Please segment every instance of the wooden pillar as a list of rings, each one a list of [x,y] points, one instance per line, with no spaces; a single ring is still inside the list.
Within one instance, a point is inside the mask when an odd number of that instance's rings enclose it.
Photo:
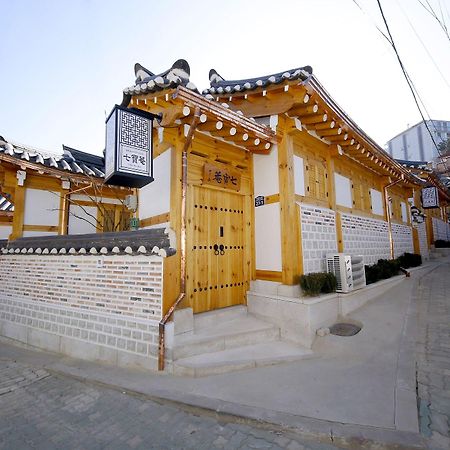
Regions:
[[[281,240],[282,270],[282,284],[292,285],[297,283],[300,274],[299,259],[300,246],[299,225],[299,218],[296,206],[294,175],[294,164],[293,160],[294,148],[292,136],[288,134],[286,120],[281,119],[279,125],[283,133],[282,141],[278,146],[279,185]]]
[[[420,247],[420,245],[418,231],[415,227],[412,227],[413,246],[414,253],[417,254],[421,254]]]
[[[429,249],[432,247],[430,246],[434,244],[434,236],[432,223],[432,219],[431,215],[428,214],[426,218],[426,227],[427,237],[428,247]]]
[[[23,233],[24,215],[25,201],[25,187],[16,184],[14,195],[14,212],[12,226],[12,232],[9,237],[9,240],[14,240],[18,238],[22,237]]]

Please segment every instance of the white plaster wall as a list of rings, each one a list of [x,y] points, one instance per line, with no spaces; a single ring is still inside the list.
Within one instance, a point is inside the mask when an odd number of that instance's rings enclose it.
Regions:
[[[335,186],[336,200],[336,204],[350,208],[352,207],[352,201],[351,184],[350,179],[339,174],[335,172],[334,176]]]
[[[96,227],[97,207],[86,206],[70,205],[69,209],[68,226],[68,234],[84,234],[93,233],[97,232]]]
[[[279,193],[278,161],[278,150],[276,145],[274,145],[270,155],[253,155],[254,177],[254,196],[266,196]]]
[[[10,225],[0,225],[0,239],[8,239],[8,238],[12,231],[12,226]]]
[[[401,202],[400,205],[401,205],[401,209],[402,221],[406,223],[408,222],[408,215],[407,206],[405,202]]]
[[[280,210],[279,203],[272,203],[255,208],[255,218],[256,270],[282,271],[281,246]]]
[[[363,255],[365,264],[374,264],[380,259],[390,259],[390,246],[387,222],[380,220],[358,216],[350,214],[342,214],[341,219],[342,224],[343,246],[344,253],[352,255]]]
[[[139,217],[141,220],[153,216],[166,213],[170,211],[170,194],[171,172],[171,156],[172,150],[170,148],[153,160],[153,165],[154,181],[139,190]]]
[[[300,203],[301,234],[303,261],[303,272],[306,273],[326,271],[326,255],[329,253],[337,253],[337,242],[335,218],[335,212],[329,209],[321,208],[314,206]]]
[[[23,231],[23,237],[27,237],[44,236],[51,236],[59,234],[56,232],[54,232],[36,231]]]
[[[372,213],[378,215],[383,215],[384,213],[382,194],[380,191],[371,188],[370,192],[372,209]]]
[[[52,192],[41,190],[27,188],[25,192],[25,199],[24,222],[25,225],[36,225],[57,226],[59,222],[60,198],[60,194],[57,192]]]
[[[404,252],[413,253],[413,245],[412,230],[409,226],[400,224],[392,223],[392,231],[394,246],[394,258],[401,256]]]
[[[305,188],[304,165],[304,161],[301,157],[294,155],[293,159],[294,163],[294,176],[295,194],[303,196],[305,195]]]

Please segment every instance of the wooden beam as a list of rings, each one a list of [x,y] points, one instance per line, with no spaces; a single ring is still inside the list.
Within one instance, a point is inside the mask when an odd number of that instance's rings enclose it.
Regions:
[[[140,220],[139,223],[140,228],[144,228],[145,227],[168,222],[170,221],[170,213],[168,212],[166,213],[165,213],[150,217],[146,218]]]
[[[256,270],[255,277],[256,275],[256,279],[271,281],[277,282],[281,282],[282,280],[282,272],[276,271],[260,270]]]
[[[312,115],[306,116],[302,118],[301,119],[302,124],[307,124],[305,125],[311,124],[322,123],[327,122],[328,118],[327,114],[314,114],[316,115]]]
[[[14,213],[12,227],[12,232],[9,237],[9,240],[14,240],[20,237],[22,237],[23,233],[24,212],[25,204],[25,187],[23,186],[16,185],[15,189],[14,202]]]
[[[308,115],[317,114],[320,107],[316,104],[313,105],[309,105],[295,106],[287,112],[288,115],[292,117],[293,116],[304,116]]]
[[[26,224],[28,225],[23,225],[23,231],[28,231],[47,232],[56,232],[56,234],[59,230],[59,228],[57,225],[55,226],[42,225],[32,224]]]
[[[298,276],[300,275],[299,258],[299,247],[300,245],[298,232],[299,228],[299,217],[297,213],[295,193],[294,174],[294,164],[293,160],[294,150],[293,138],[288,132],[289,126],[285,117],[280,124],[280,128],[283,132],[282,140],[278,147],[278,159],[280,187],[280,211],[282,267],[282,280],[283,284],[293,285],[298,282]]]

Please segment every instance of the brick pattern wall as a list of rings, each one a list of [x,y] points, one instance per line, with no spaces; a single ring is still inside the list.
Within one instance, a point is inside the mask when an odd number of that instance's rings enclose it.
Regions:
[[[434,217],[432,219],[433,231],[434,239],[437,240],[450,240],[450,225],[441,220]]]
[[[423,223],[417,224],[416,225],[418,233],[420,252],[423,260],[428,260],[429,258],[428,240],[427,237],[426,224],[424,221]]]
[[[50,304],[70,306],[82,310],[111,313],[124,316],[155,320],[161,320],[162,296],[162,258],[157,256],[131,255],[80,256],[62,255],[12,255],[0,255],[0,268],[2,293],[4,297],[15,297],[18,293],[32,300]]]
[[[145,366],[156,368],[158,348],[158,322],[140,319],[114,314],[89,311],[71,306],[62,306],[51,303],[27,299],[20,297],[8,298],[0,294],[0,327],[3,323],[2,334],[10,337],[17,338],[18,330],[12,334],[8,333],[5,323],[24,326],[29,330],[35,330],[91,344],[99,345],[108,349],[116,350],[121,354],[125,353],[148,360]],[[65,353],[64,348],[55,348],[53,344],[51,347],[43,347]],[[19,340],[40,346],[39,343],[34,344],[32,336],[29,342],[25,337]]]
[[[162,313],[162,258],[158,256],[133,255],[90,255],[82,256],[60,255],[24,255],[9,254],[0,256],[1,287],[0,296],[0,334],[46,349],[87,359],[102,360],[124,366],[137,366],[155,369],[157,365],[158,326]]]
[[[300,204],[301,230],[304,273],[326,271],[326,257],[327,253],[337,253],[337,246],[335,212],[331,210],[308,205],[304,204]]]
[[[342,226],[343,241],[344,253],[352,255],[363,255],[365,264],[374,264],[380,259],[390,259],[390,247],[388,230],[388,226],[385,221],[348,214],[342,214],[341,218]]]
[[[414,253],[413,245],[412,230],[409,226],[400,224],[392,223],[392,232],[394,244],[394,258],[398,257],[406,252],[410,253]]]

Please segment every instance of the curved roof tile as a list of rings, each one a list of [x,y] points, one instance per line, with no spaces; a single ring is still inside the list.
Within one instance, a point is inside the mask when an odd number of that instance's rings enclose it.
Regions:
[[[224,94],[222,93],[232,94],[238,92],[253,90],[257,88],[280,84],[286,81],[300,80],[302,81],[306,80],[311,76],[313,71],[311,65],[260,77],[238,80],[225,80],[215,69],[211,69],[209,73],[210,88],[203,90],[203,95]]]

